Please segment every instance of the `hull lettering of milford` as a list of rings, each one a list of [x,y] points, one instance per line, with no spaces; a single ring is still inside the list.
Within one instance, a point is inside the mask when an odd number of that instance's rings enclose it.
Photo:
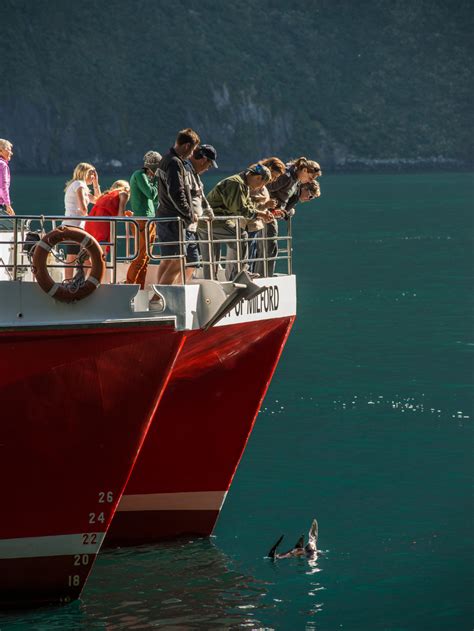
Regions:
[[[273,312],[278,310],[279,306],[279,290],[278,286],[265,287],[265,291],[249,301],[243,299],[236,304],[233,310],[226,314],[226,318],[232,315],[239,316],[252,314]]]
[[[243,308],[244,300],[242,300],[238,302],[234,309],[236,315],[239,316],[242,314],[243,310]]]
[[[266,290],[251,300],[247,302],[247,314],[261,313],[265,313],[278,310],[279,304],[279,290],[277,286],[272,286],[265,289]]]

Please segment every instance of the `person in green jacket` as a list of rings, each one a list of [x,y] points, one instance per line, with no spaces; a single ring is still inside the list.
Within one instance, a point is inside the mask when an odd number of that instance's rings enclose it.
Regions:
[[[138,244],[138,255],[131,263],[128,270],[126,282],[130,284],[139,284],[144,290],[149,257],[146,250],[146,239],[145,232],[147,225],[147,220],[155,217],[155,211],[158,195],[158,188],[154,178],[162,157],[157,151],[148,151],[144,156],[144,166],[133,173],[130,179],[130,206],[139,225]],[[148,228],[150,243],[155,240],[156,232],[156,223],[151,223]]]
[[[246,170],[220,181],[210,192],[207,196],[208,201],[213,210],[215,218],[212,224],[202,218],[198,223],[198,231],[200,242],[200,248],[204,266],[204,278],[211,278],[210,249],[208,242],[210,233],[213,239],[221,240],[230,239],[226,241],[227,249],[226,280],[233,280],[239,271],[237,262],[238,254],[238,240],[240,244],[240,259],[243,263],[241,269],[248,269],[248,236],[244,227],[248,221],[260,218],[265,222],[271,221],[274,215],[268,210],[258,210],[250,197],[250,192],[261,188],[271,180],[271,171],[260,162],[249,166]],[[220,249],[221,243],[213,244],[213,262],[217,265],[220,258]],[[231,217],[242,216],[246,221],[239,221]],[[214,279],[218,268],[214,266]]]

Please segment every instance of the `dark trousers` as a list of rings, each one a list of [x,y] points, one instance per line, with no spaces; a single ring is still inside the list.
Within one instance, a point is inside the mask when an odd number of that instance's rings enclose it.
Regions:
[[[237,260],[238,254],[236,239],[239,234],[231,221],[214,221],[210,228],[212,239],[223,240],[229,239],[224,243],[227,247],[226,260]],[[211,256],[210,254],[211,248],[209,244],[204,242],[209,240],[208,224],[203,222],[198,225],[198,234],[200,241],[200,249],[202,257],[204,278],[211,279],[210,266]],[[247,261],[248,255],[248,236],[246,231],[240,229],[240,249],[241,261]],[[221,256],[221,246],[224,242],[211,245],[213,249],[214,275],[215,280],[217,277],[218,264]],[[226,280],[233,280],[239,271],[237,262],[230,262],[226,264],[225,272]],[[248,263],[246,262],[241,265],[241,269],[248,269]]]
[[[267,267],[267,274],[265,274],[265,265],[263,260],[254,262],[253,271],[257,273],[262,277],[266,276],[270,277],[274,275],[276,260],[278,253],[278,241],[274,238],[278,236],[278,223],[275,218],[271,223],[266,223],[262,231],[258,236],[264,237],[269,240],[259,241],[256,242],[256,258],[275,259],[273,260],[268,260]]]

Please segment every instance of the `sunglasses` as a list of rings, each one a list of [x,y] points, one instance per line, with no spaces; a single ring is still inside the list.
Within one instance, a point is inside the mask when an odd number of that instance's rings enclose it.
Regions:
[[[269,168],[259,163],[257,163],[253,168],[251,171],[255,174],[260,176],[264,179],[268,181],[271,177],[271,173]]]

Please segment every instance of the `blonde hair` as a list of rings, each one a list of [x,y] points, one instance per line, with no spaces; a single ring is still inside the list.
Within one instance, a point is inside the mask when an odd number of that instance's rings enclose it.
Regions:
[[[95,168],[92,164],[86,163],[79,163],[74,169],[72,178],[66,182],[65,187],[65,191],[72,182],[78,180],[85,180],[88,174],[91,170],[95,170]]]
[[[124,180],[116,180],[111,186],[109,190],[111,191],[119,189],[126,189],[130,190],[130,186],[128,181]]]
[[[128,181],[124,180],[116,180],[110,187],[110,188],[103,192],[100,197],[104,195],[113,191],[119,190],[122,192],[126,192],[128,195],[130,192],[130,186]]]
[[[13,146],[11,142],[5,139],[0,139],[0,151],[5,149],[9,149],[11,150]]]

